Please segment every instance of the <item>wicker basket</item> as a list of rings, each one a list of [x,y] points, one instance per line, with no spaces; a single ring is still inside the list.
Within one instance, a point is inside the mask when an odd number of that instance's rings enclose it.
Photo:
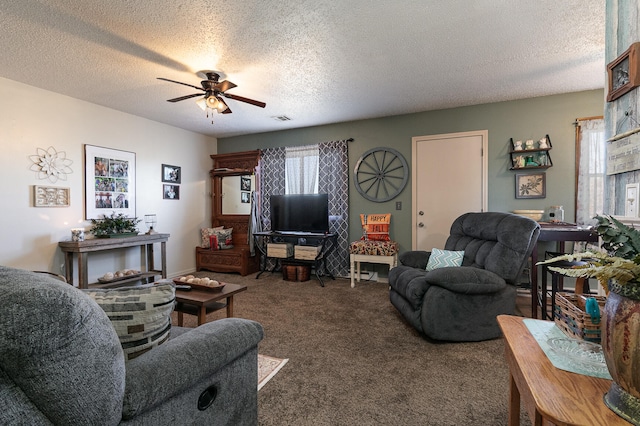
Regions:
[[[593,322],[590,315],[585,312],[585,302],[587,297],[593,297],[597,300],[601,314],[603,311],[606,297],[600,296],[588,296],[579,294],[565,293],[558,292],[555,296],[555,304],[554,319],[555,323],[567,336],[600,344],[601,336],[600,321]]]
[[[295,281],[302,282],[310,280],[311,265],[282,264],[283,279],[286,281]]]

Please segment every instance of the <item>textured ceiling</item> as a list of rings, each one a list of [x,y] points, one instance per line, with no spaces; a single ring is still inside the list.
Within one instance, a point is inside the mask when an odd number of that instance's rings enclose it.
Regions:
[[[153,120],[216,137],[277,130],[601,88],[605,81],[604,0],[419,0],[415,1],[331,0],[293,1],[269,0],[0,0],[0,76]],[[193,99],[171,104],[165,100],[197,92],[191,88],[155,79],[163,77],[199,86],[200,78],[194,73],[203,69],[221,70],[237,87],[228,92],[266,102],[264,109],[228,99],[232,114],[215,115],[213,125]],[[288,116],[291,121],[276,121],[277,116]]]

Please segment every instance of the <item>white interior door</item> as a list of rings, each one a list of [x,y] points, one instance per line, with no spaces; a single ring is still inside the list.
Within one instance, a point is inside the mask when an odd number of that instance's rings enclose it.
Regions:
[[[412,236],[412,249],[429,251],[433,248],[443,248],[450,231],[451,223],[460,215],[467,212],[487,211],[487,156],[488,130],[470,132],[423,136],[412,138],[412,217],[414,229]]]

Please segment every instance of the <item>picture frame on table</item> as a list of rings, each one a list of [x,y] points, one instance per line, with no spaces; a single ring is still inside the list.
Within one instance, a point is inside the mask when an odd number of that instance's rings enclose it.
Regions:
[[[539,173],[516,173],[515,178],[515,199],[525,199],[546,198],[546,173],[541,172]]]
[[[162,182],[178,184],[182,183],[181,182],[181,167],[172,165],[162,164]]]
[[[607,65],[607,74],[608,88],[607,101],[612,102],[640,85],[640,42],[634,43],[624,52],[613,61]]]
[[[165,184],[164,186],[163,184],[163,199],[175,200],[179,200],[180,198],[180,186],[178,185]]]
[[[132,152],[84,144],[85,156],[85,220],[99,219],[114,212],[130,218],[136,218],[136,154]]]

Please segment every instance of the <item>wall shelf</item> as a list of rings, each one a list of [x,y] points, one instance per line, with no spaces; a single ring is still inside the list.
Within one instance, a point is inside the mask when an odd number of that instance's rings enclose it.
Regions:
[[[526,149],[526,147],[522,147],[521,149],[516,149],[516,145],[513,140],[513,138],[510,138],[510,145],[509,152],[511,163],[510,171],[511,170],[547,169],[553,166],[552,160],[549,152],[552,148],[551,141],[548,133],[542,140],[546,139],[546,148],[540,148],[541,141],[534,142],[534,148]]]

